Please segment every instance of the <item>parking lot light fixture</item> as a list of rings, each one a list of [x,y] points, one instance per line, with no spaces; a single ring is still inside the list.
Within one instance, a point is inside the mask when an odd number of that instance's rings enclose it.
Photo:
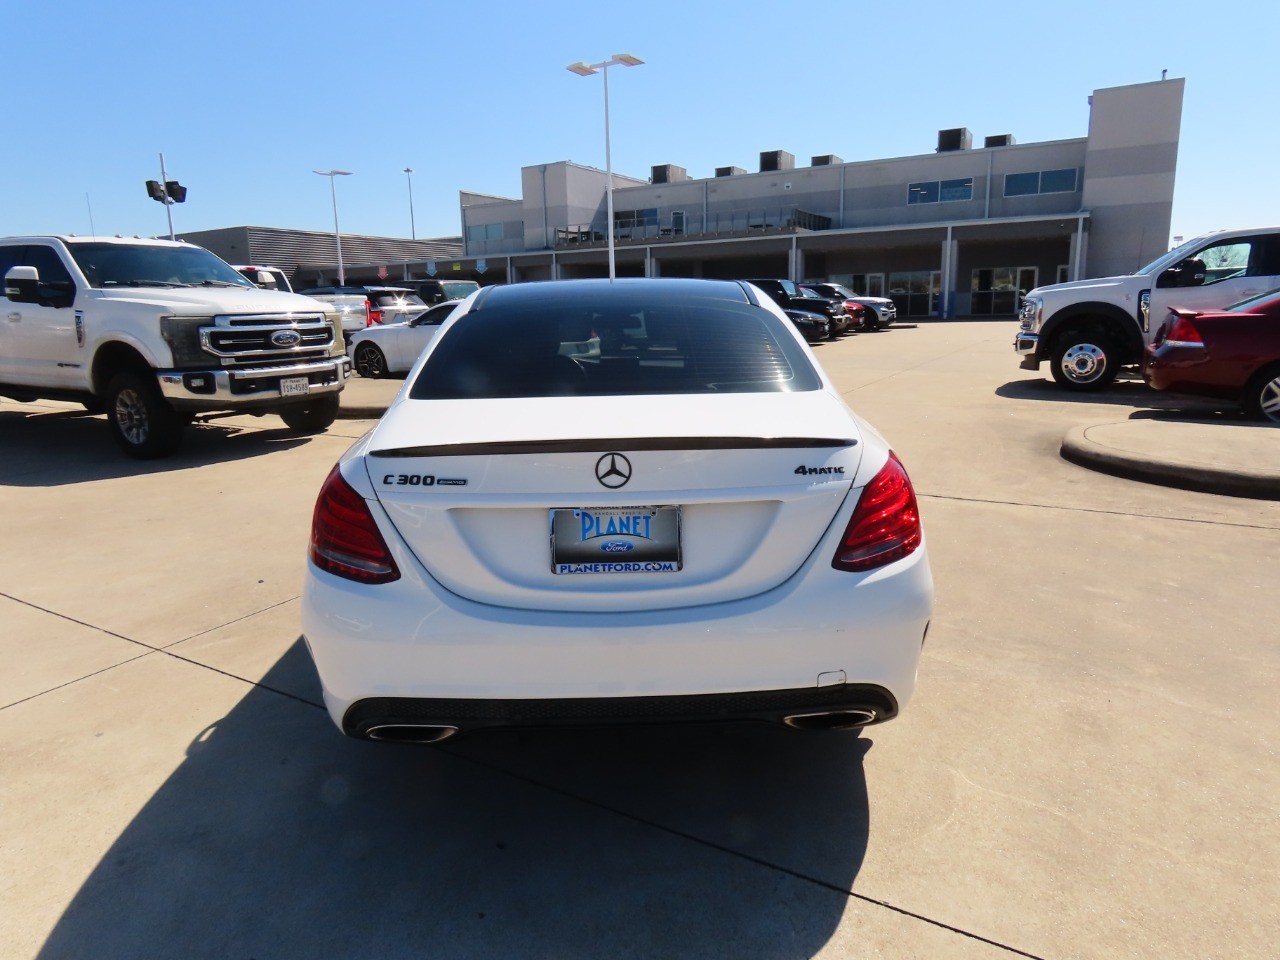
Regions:
[[[406,174],[408,185],[409,202],[411,221],[411,239],[416,240],[416,227],[414,215],[414,209],[412,185],[412,175],[415,171],[409,167],[405,167],[402,172]]]
[[[611,159],[610,125],[608,79],[608,67],[617,65],[634,66],[642,64],[643,60],[630,54],[620,53],[603,62],[591,64],[581,61],[568,65],[566,69],[580,76],[592,76],[598,72],[603,75],[607,187],[606,194],[606,228],[608,243],[608,259],[609,279],[612,283],[616,276],[613,202],[613,183]]]
[[[333,179],[337,176],[345,176],[352,175],[350,171],[339,170],[335,169],[327,171],[313,170],[314,174],[330,177],[332,205],[333,205],[335,242],[337,251],[338,279],[339,286],[345,285],[345,276],[341,245],[340,233],[336,200],[336,190]]]

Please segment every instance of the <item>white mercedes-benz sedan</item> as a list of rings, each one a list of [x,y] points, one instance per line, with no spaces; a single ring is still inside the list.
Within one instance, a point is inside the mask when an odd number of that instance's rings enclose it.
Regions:
[[[893,718],[910,698],[932,609],[933,587],[915,494],[904,467],[881,436],[848,409],[785,314],[750,284],[734,281],[649,279],[556,281],[484,288],[459,306],[414,366],[382,420],[343,456],[323,485],[314,510],[302,623],[333,721],[351,737],[424,743],[487,727],[756,720],[804,728],[856,727]]]

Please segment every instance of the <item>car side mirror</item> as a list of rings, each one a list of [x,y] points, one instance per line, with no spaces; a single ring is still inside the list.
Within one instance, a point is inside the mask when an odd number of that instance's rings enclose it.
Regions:
[[[5,274],[5,295],[10,301],[18,303],[37,303],[39,295],[39,276],[37,268],[29,266],[14,266]]]

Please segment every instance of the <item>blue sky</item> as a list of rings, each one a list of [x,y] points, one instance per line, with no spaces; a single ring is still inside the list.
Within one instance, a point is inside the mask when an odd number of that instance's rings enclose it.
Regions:
[[[786,149],[803,166],[812,155],[834,153],[848,161],[931,153],[938,129],[966,126],[975,137],[1012,132],[1020,143],[1085,136],[1092,89],[1159,79],[1162,70],[1187,80],[1172,233],[1187,236],[1222,227],[1280,223],[1280,196],[1275,173],[1280,141],[1275,105],[1280,84],[1267,50],[1280,25],[1280,7],[1271,0],[1246,0],[1221,8],[1131,2],[1007,3],[760,2],[663,4],[580,2],[279,2],[199,4],[14,0],[5,12],[8,146],[0,160],[0,234],[88,232],[110,233],[155,235],[167,232],[163,206],[147,198],[142,181],[159,178],[158,153],[191,194],[173,213],[178,232],[244,224],[332,230],[329,184],[312,169],[350,169],[337,185],[342,232],[408,237],[410,230],[406,166],[412,167],[415,220],[419,238],[459,233],[458,190],[519,197],[521,166],[563,160],[604,167],[601,79],[574,76],[564,66],[629,51],[647,63],[610,72],[614,170],[644,178],[654,164],[676,163],[700,178],[727,164],[755,171],[761,150]]]

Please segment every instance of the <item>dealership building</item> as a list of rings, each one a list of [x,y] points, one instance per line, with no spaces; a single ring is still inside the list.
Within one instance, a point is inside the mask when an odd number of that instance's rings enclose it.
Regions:
[[[519,199],[461,192],[461,242],[392,241],[371,260],[352,256],[343,237],[348,282],[446,275],[492,283],[607,276],[608,230],[613,229],[618,276],[828,279],[865,294],[892,296],[904,316],[1012,316],[1019,292],[1045,283],[1130,272],[1168,249],[1184,86],[1182,78],[1094,90],[1085,137],[1021,144],[1012,134],[987,135],[979,143],[967,128],[940,130],[932,153],[888,159],[846,161],[835,155],[814,156],[805,167],[783,149],[762,152],[755,172],[735,166],[718,167],[712,176],[692,177],[678,164],[654,165],[646,180],[614,172],[613,223],[608,224],[606,172],[567,161],[523,166]],[[326,253],[318,235],[308,263],[271,263],[332,275],[333,236]],[[226,256],[208,231],[185,236]]]

